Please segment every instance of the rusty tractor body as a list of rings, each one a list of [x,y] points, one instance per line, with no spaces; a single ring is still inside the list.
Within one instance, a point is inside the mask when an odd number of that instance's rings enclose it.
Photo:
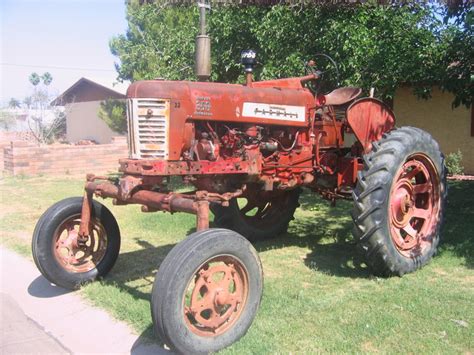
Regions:
[[[395,115],[384,103],[374,98],[359,98],[362,90],[350,87],[340,88],[324,95],[313,89],[322,74],[314,69],[302,77],[256,82],[251,79],[252,65],[246,62],[247,80],[246,85],[155,80],[134,82],[128,89],[128,133],[130,157],[120,160],[120,178],[112,178],[88,175],[83,198],[59,203],[49,209],[38,223],[33,240],[33,254],[40,269],[49,280],[64,287],[73,288],[107,273],[117,258],[120,241],[118,227],[111,213],[92,197],[112,198],[115,205],[140,204],[143,212],[167,211],[196,214],[196,233],[176,246],[159,268],[153,291],[152,310],[156,331],[163,341],[177,351],[203,353],[220,349],[242,336],[250,325],[260,300],[262,285],[261,266],[255,251],[244,237],[252,242],[273,237],[285,231],[298,205],[298,196],[303,186],[333,203],[339,198],[353,199],[354,236],[367,263],[375,273],[387,276],[408,273],[425,264],[435,252],[438,243],[446,193],[443,157],[436,142],[427,133],[412,127],[395,128]],[[168,189],[169,178],[178,175],[185,183],[196,187],[192,193],[177,193]],[[214,212],[216,226],[227,229],[209,229],[209,210]]]

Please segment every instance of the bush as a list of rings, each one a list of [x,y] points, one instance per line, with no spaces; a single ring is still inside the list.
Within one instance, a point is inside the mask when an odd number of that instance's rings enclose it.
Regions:
[[[464,171],[464,167],[461,165],[462,161],[462,153],[459,149],[457,152],[448,154],[446,157],[445,161],[446,167],[448,171],[448,175],[462,175]]]
[[[126,103],[124,100],[108,99],[100,103],[98,115],[114,132],[121,134],[127,133]]]

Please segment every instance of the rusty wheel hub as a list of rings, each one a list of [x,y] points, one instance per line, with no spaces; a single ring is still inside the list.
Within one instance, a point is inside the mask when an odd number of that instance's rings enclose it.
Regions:
[[[419,256],[432,241],[430,237],[438,222],[438,215],[440,203],[439,179],[431,160],[423,154],[415,154],[408,159],[403,165],[395,177],[390,196],[389,210],[390,218],[390,230],[392,239],[396,247],[401,254],[408,257]]]
[[[54,255],[59,264],[69,272],[86,272],[92,270],[102,260],[105,255],[107,244],[107,236],[104,228],[97,220],[91,221],[92,225],[91,232],[88,237],[82,237],[79,235],[80,219],[80,214],[65,220],[57,229],[55,233],[53,246],[54,250]]]
[[[392,196],[392,202],[391,206],[392,212],[392,223],[399,228],[404,228],[410,220],[412,216],[414,203],[413,198],[413,187],[411,183],[406,179],[400,179],[397,183],[395,187],[394,192]]]
[[[201,266],[189,284],[186,290],[184,300],[184,316],[188,327],[196,334],[203,336],[215,336],[221,334],[231,327],[239,318],[244,307],[248,292],[248,277],[247,272],[239,260],[231,256],[219,256],[211,259]]]

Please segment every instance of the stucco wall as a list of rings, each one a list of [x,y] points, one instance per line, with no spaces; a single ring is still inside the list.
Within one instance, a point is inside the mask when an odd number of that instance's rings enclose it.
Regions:
[[[101,144],[105,144],[110,143],[112,137],[119,135],[114,132],[98,117],[98,113],[101,101],[91,101],[87,102],[79,102],[66,105],[67,119],[67,140],[72,143],[74,143],[80,140],[93,140]]]
[[[462,165],[464,166],[466,174],[474,174],[474,137],[471,136],[471,111],[463,106],[453,109],[450,107],[453,100],[453,95],[435,88],[432,93],[432,98],[428,100],[418,99],[412,93],[412,89],[408,87],[402,87],[397,90],[394,101],[394,109],[397,119],[397,126],[411,125],[428,131],[439,143],[444,155],[461,150],[463,157]]]

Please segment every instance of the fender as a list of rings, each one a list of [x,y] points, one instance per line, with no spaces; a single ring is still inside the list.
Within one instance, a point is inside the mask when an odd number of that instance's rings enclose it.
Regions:
[[[379,100],[374,98],[362,98],[355,101],[347,108],[346,114],[347,120],[356,137],[363,147],[365,153],[372,151],[372,142],[380,140],[382,137],[383,133],[390,131],[395,127],[395,116],[393,112],[386,104]]]

